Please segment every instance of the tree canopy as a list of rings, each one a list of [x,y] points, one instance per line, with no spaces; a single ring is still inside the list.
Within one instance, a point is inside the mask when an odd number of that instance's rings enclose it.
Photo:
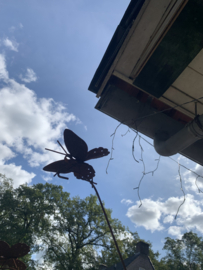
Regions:
[[[161,261],[165,267],[161,269],[163,269],[194,270],[196,270],[203,269],[203,241],[202,237],[198,237],[197,234],[190,231],[190,232],[185,233],[181,238],[182,239],[172,239],[169,237],[167,237],[164,245],[163,249],[166,250],[166,255]]]
[[[13,188],[12,180],[0,174],[0,240],[6,241],[10,246],[19,242],[25,243],[30,246],[31,250],[30,254],[21,259],[28,265],[28,270],[40,269],[75,270],[80,269],[97,270],[101,263],[111,266],[120,261],[101,208],[96,196],[91,195],[83,199],[76,197],[70,197],[69,192],[64,192],[62,186],[54,185],[48,183],[44,184],[40,183],[32,186],[22,185],[17,188]],[[158,261],[159,253],[152,250],[152,244],[150,244],[150,257],[154,265],[156,270],[196,270],[203,269],[203,239],[192,232],[187,232],[179,239],[166,238],[163,249],[166,251],[166,256]],[[105,209],[118,243],[121,252],[124,259],[134,254],[136,247],[136,243],[141,240],[137,232],[131,232],[129,229],[122,225],[120,221],[111,217],[112,211],[109,209]]]
[[[111,263],[118,262],[119,258],[111,238],[110,233],[101,208],[96,196],[91,195],[83,199],[76,197],[71,198],[69,193],[63,191],[62,186],[53,185],[48,183],[44,184],[37,184],[32,186],[22,185],[14,190],[11,180],[0,174],[0,239],[5,241],[10,245],[20,242],[24,242],[31,247],[31,253],[34,257],[24,258],[25,262],[29,265],[29,269],[35,269],[36,266],[42,269],[47,269],[48,265],[60,270],[67,269],[96,269],[101,262],[111,265]],[[130,232],[129,229],[122,225],[120,221],[111,217],[111,209],[106,209],[107,214],[112,227],[115,234],[118,239],[118,243],[125,260],[133,251],[133,246],[139,239],[138,234]],[[41,256],[40,260],[34,260],[34,258]]]

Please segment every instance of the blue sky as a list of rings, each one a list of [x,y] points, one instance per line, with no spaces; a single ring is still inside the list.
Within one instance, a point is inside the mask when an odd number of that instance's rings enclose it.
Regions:
[[[0,172],[14,179],[15,186],[25,183],[33,184],[48,181],[54,184],[59,184],[73,196],[78,195],[83,198],[94,192],[88,183],[77,180],[71,173],[69,181],[53,178],[52,174],[43,172],[42,168],[50,162],[61,159],[59,155],[44,150],[45,147],[58,150],[57,140],[63,141],[63,131],[66,127],[71,129],[86,141],[90,149],[101,146],[111,149],[112,143],[111,135],[119,123],[115,120],[94,109],[98,100],[94,94],[87,90],[94,73],[100,62],[114,32],[130,2],[126,0],[105,0],[101,1],[87,0],[29,0],[8,0],[0,2],[0,126]],[[136,163],[132,157],[132,142],[135,134],[131,131],[124,135],[128,129],[122,125],[117,131],[114,142],[114,149],[113,157],[106,175],[106,168],[109,157],[90,161],[96,172],[95,180],[98,184],[98,190],[107,207],[113,209],[113,217],[117,218],[132,231],[137,231],[140,237],[153,243],[153,249],[162,252],[164,238],[168,236],[176,238],[188,230],[192,230],[202,236],[203,206],[202,194],[198,192],[195,182],[195,176],[187,170],[181,168],[181,176],[187,200],[180,210],[178,218],[174,220],[178,207],[183,200],[177,163],[168,158],[161,158],[158,170],[152,175],[145,175],[140,188],[140,193],[143,207],[139,208],[139,200],[136,188],[142,175],[143,169],[142,162]],[[147,171],[153,170],[156,166],[158,156],[152,147],[142,140],[141,141]],[[202,175],[202,167],[177,154],[174,159]],[[138,137],[135,143],[135,156],[138,160],[142,157]],[[199,182],[201,188],[201,178]]]

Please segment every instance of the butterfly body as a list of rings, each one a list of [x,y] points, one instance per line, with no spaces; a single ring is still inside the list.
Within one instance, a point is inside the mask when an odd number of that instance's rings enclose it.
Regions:
[[[88,181],[91,181],[95,175],[95,172],[92,166],[87,163],[85,163],[85,161],[102,157],[108,155],[109,153],[108,149],[102,148],[102,147],[91,149],[93,150],[88,151],[88,148],[86,143],[72,131],[68,129],[65,129],[64,134],[64,141],[69,154],[66,152],[65,158],[62,160],[57,161],[50,164],[44,167],[43,170],[51,172],[55,172],[60,178],[60,173],[64,174],[68,173],[73,172],[76,178]]]

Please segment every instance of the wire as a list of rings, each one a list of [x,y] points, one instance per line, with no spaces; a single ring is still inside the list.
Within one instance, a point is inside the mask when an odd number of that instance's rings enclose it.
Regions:
[[[124,124],[121,122],[116,128],[114,132],[111,136],[113,136],[112,141],[111,154],[109,159],[108,162],[106,169],[106,174],[108,174],[108,168],[111,160],[113,160],[113,151],[115,150],[114,147],[114,141],[117,130],[120,126],[120,125]]]
[[[195,185],[196,185],[199,192],[199,193],[203,193],[203,192],[199,187],[197,184],[197,179],[198,181],[199,176],[197,176],[195,181]]]
[[[141,151],[141,157],[140,161],[142,162],[143,166],[143,171],[141,179],[139,181],[138,187],[137,187],[133,189],[137,189],[138,195],[140,202],[139,208],[140,206],[141,208],[142,203],[139,191],[142,181],[146,174],[152,173],[152,177],[153,176],[155,171],[159,168],[160,160],[161,156],[157,159],[154,160],[157,161],[157,165],[155,169],[152,171],[146,172],[145,169],[145,164],[143,158],[143,154],[144,150],[141,144],[141,139],[142,139],[147,143],[153,147],[155,146],[151,143],[149,141],[139,134],[138,129],[136,125],[137,121],[168,111],[169,111],[178,107],[192,103],[203,99],[203,97],[199,97],[201,98],[190,100],[192,101],[185,102],[166,109],[143,116],[140,117],[135,120],[128,120],[120,122],[117,126],[114,132],[111,136],[113,136],[112,143],[111,151],[111,155],[108,162],[106,170],[106,174],[108,171],[109,165],[111,160],[113,160],[114,142],[115,136],[118,128],[123,124],[128,126],[128,130],[125,134],[121,135],[122,137],[126,135],[130,130],[130,129],[136,133],[132,143],[132,155],[134,160],[138,163],[140,162],[135,158],[134,151],[134,144],[137,137],[139,136],[139,144]],[[179,211],[182,205],[184,204],[185,200],[185,193],[182,187],[182,179],[180,171],[180,167],[181,167],[189,171],[197,176],[196,179],[195,183],[198,189],[198,191],[203,193],[203,191],[199,188],[197,184],[197,179],[200,178],[198,177],[203,178],[203,176],[199,174],[187,167],[182,164],[181,164],[174,159],[170,157],[167,157],[178,164],[178,169],[180,180],[181,185],[181,189],[184,195],[184,199],[180,206],[178,208],[175,218],[176,220]],[[129,127],[129,121],[136,126],[136,130],[133,128]]]
[[[141,144],[141,139],[143,139],[141,135],[139,135],[139,144],[141,151],[141,158],[140,160],[143,164],[143,169],[142,176],[139,182],[138,187],[137,187],[133,189],[137,189],[137,193],[140,201],[139,209],[142,205],[142,201],[140,195],[140,186],[142,182],[143,178],[144,180],[145,175],[150,174],[152,174],[153,177],[155,171],[158,169],[160,161],[160,156],[159,154],[159,158],[154,160],[157,161],[157,165],[155,169],[148,172],[147,173],[145,169],[146,169],[145,163],[143,158],[143,154],[144,150]]]
[[[135,120],[130,120],[135,126],[136,124],[136,122],[142,119],[143,119],[159,114],[164,112],[169,111],[175,108],[192,103],[193,102],[197,102],[199,100],[203,99],[203,97],[199,97],[201,98],[190,100],[192,101],[185,102],[181,104],[176,105],[172,107],[165,109],[161,111],[155,112],[154,113],[139,117]],[[114,145],[114,141],[116,133],[118,128],[123,124],[127,125],[127,122],[129,122],[129,120],[125,120],[125,121],[120,122],[118,126],[116,128],[114,132],[111,136],[113,136],[112,143],[111,151],[111,155],[108,161],[108,162],[106,170],[106,174],[108,174],[108,168],[110,164],[110,161],[113,160],[113,151],[115,150],[113,146]],[[132,152],[133,157],[136,162],[140,162],[135,158],[134,153],[134,142],[137,136],[136,136],[133,141]],[[128,132],[130,132],[129,127],[128,125],[128,129],[126,133],[121,136],[125,136]],[[138,132],[138,127],[136,127],[137,130],[130,128],[132,130],[135,132]],[[149,143],[147,140],[142,137],[142,139]]]
[[[136,132],[136,135],[133,140],[132,147],[132,155],[134,160],[138,163],[140,162],[135,158],[134,151],[134,144],[136,139],[138,135],[138,132]]]
[[[203,99],[203,97],[199,97],[201,98],[190,100],[192,101],[185,102],[181,104],[176,105],[172,107],[165,109],[161,111],[155,112],[154,113],[143,116],[140,117],[136,119],[136,121],[152,116],[168,111],[169,111],[178,107],[180,107],[184,105],[191,104],[189,103],[197,102],[199,100]]]
[[[126,133],[122,134],[121,136],[123,137],[127,135],[127,133],[130,133],[130,128],[128,126],[128,131],[127,129]]]
[[[140,135],[138,131],[132,128],[129,128],[136,133],[136,134],[133,140],[132,147],[132,151],[133,157],[136,162],[140,162],[134,157],[134,144],[137,137],[139,136],[139,144],[141,151],[141,156],[140,161],[141,161],[143,165],[143,169],[144,169],[138,185],[135,189],[137,189],[138,197],[139,197],[140,203],[139,207],[143,206],[142,205],[142,201],[140,195],[140,187],[144,177],[145,177],[145,175],[152,173],[152,177],[153,176],[155,171],[157,171],[160,163],[161,156],[159,154],[159,158],[154,160],[157,161],[157,165],[155,169],[151,171],[147,172],[145,170],[145,165],[143,157],[143,154],[144,150],[141,144],[141,139],[143,140],[151,146],[154,147],[154,145],[142,136]],[[184,199],[183,201],[178,208],[175,218],[176,219],[178,214],[181,207],[184,203],[186,199],[185,198],[185,193],[182,187],[182,178],[180,172],[180,167],[181,167],[196,175],[197,176],[196,179],[195,183],[198,189],[198,191],[203,193],[203,191],[199,188],[197,184],[197,180],[198,178],[202,178],[203,180],[203,176],[197,173],[184,165],[179,163],[179,162],[174,159],[170,157],[167,157],[170,159],[178,165],[179,171],[178,169],[180,179],[181,187],[181,189],[184,195]],[[113,136],[112,142],[111,155],[110,160],[109,158],[108,164],[106,170],[106,174],[111,160],[113,160],[113,150],[115,150],[114,147],[114,141],[117,130],[124,122],[121,122],[116,128],[114,132],[111,136]]]
[[[186,198],[185,200],[185,193],[182,186],[182,179],[180,171],[180,164],[177,165],[179,165],[178,170],[180,181],[181,189],[183,193],[184,197],[183,201],[179,206],[176,214],[174,219],[176,220],[178,213],[181,207],[185,202]]]

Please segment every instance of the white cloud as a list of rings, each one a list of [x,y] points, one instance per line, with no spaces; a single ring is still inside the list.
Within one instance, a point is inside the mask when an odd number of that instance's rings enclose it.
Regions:
[[[174,220],[174,216],[169,214],[170,215],[168,215],[164,218],[163,223],[172,223]]]
[[[183,230],[183,228],[182,227],[174,226],[170,226],[168,230],[168,234],[169,234],[176,237],[176,238],[181,239],[181,238],[183,234],[181,233]]]
[[[54,178],[50,176],[50,174],[46,176],[44,175],[42,175],[43,180],[47,182],[53,179]]]
[[[14,188],[15,188],[22,184],[26,183],[30,183],[35,176],[35,174],[31,172],[31,173],[28,172],[22,169],[22,166],[16,166],[16,165],[12,163],[10,164],[6,164],[0,163],[0,170],[1,174],[7,175],[5,176],[13,179]]]
[[[28,68],[27,69],[26,74],[23,76],[21,73],[20,77],[23,82],[28,83],[33,82],[37,80],[37,77],[35,73],[32,69]]]
[[[127,215],[136,226],[143,226],[144,228],[153,232],[157,230],[159,231],[165,229],[165,225],[169,225],[168,233],[179,238],[182,230],[190,230],[195,229],[202,233],[203,233],[203,229],[202,225],[203,221],[203,213],[202,209],[203,205],[203,200],[195,200],[193,195],[189,194],[186,197],[185,203],[180,208],[177,219],[175,221],[174,219],[177,212],[178,208],[183,201],[183,197],[179,198],[175,197],[168,198],[165,202],[160,200],[154,201],[150,199],[143,199],[141,208],[139,208],[139,202],[136,202],[136,205],[130,207],[127,212]],[[174,226],[170,226],[171,223],[175,223],[179,226],[172,225]],[[177,227],[177,230],[174,229]]]
[[[10,32],[14,32],[16,30],[24,28],[23,27],[23,25],[24,24],[20,23],[16,26],[11,26],[9,29]]]
[[[133,201],[128,199],[129,200],[125,199],[123,199],[122,198],[121,203],[128,205],[133,204]]]
[[[18,83],[14,80],[9,78],[6,68],[5,57],[0,54],[0,78],[4,83],[5,86],[0,89],[0,113],[1,117],[0,126],[0,172],[14,179],[14,184],[21,184],[25,182],[30,182],[35,175],[31,173],[24,171],[21,166],[17,166],[14,164],[9,164],[9,160],[15,156],[22,154],[30,166],[33,167],[44,165],[55,160],[57,155],[44,149],[46,147],[51,149],[60,150],[56,143],[56,140],[61,138],[64,129],[67,128],[67,123],[71,121],[79,121],[74,115],[67,112],[65,107],[61,104],[53,101],[55,100],[42,98],[38,99],[35,93],[24,85]]]
[[[12,41],[8,38],[4,38],[2,42],[4,46],[11,50],[18,52],[18,48],[19,44],[15,41]]]
[[[196,177],[198,176],[190,171],[185,171],[187,172],[183,173],[184,186],[186,190],[194,191],[196,193],[198,192],[198,188],[203,191],[203,178],[201,177]],[[194,169],[194,170],[198,175],[202,175],[203,177],[203,167],[201,165],[197,164],[196,165]]]
[[[116,233],[116,238],[120,240],[127,239],[128,239],[128,241],[132,242],[133,238],[132,234],[127,231],[123,232]]]
[[[0,160],[4,162],[7,160],[8,160],[16,156],[16,155],[8,146],[1,144],[0,145]]]
[[[5,56],[1,54],[0,55],[0,80],[7,80],[8,78],[8,73],[6,69]]]
[[[162,214],[160,208],[160,202],[159,201],[155,202],[150,199],[144,199],[143,202],[142,206],[139,208],[139,206],[140,202],[137,202],[136,205],[130,207],[127,212],[127,215],[136,226],[143,226],[146,230],[150,230],[153,232],[156,230],[162,230],[164,227],[161,225],[160,220]]]

